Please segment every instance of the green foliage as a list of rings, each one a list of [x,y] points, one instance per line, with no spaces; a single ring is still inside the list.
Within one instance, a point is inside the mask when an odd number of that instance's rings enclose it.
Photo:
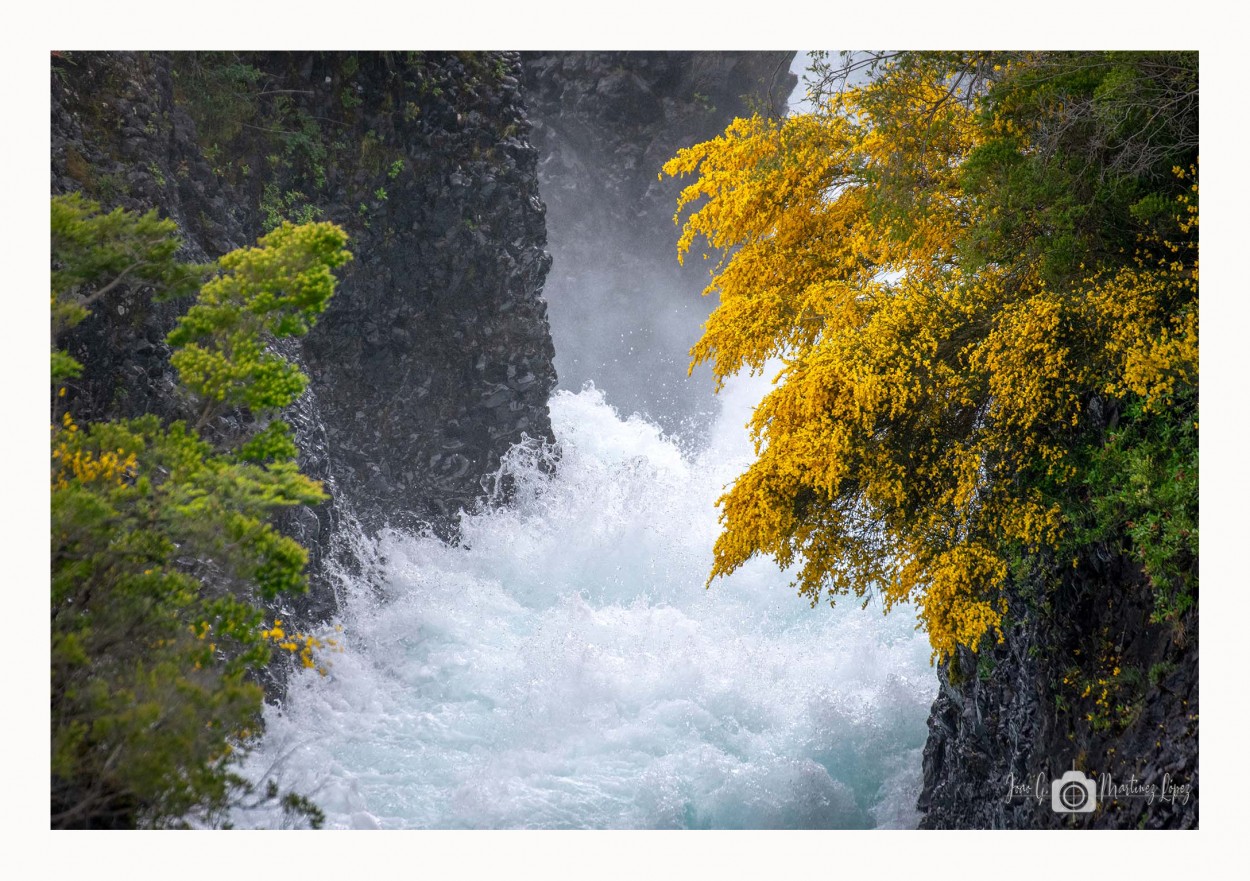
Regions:
[[[987,682],[992,678],[996,665],[992,653],[987,651],[979,653],[977,657],[977,674],[980,681]]]
[[[276,229],[284,220],[303,225],[320,219],[324,213],[321,198],[333,167],[353,167],[367,171],[369,177],[385,175],[393,181],[403,170],[405,161],[372,130],[355,143],[347,136],[342,117],[355,115],[365,100],[353,80],[361,64],[354,54],[340,56],[336,90],[340,112],[319,107],[313,91],[286,88],[280,66],[272,68],[273,58],[263,61],[269,73],[256,68],[249,53],[191,52],[175,56],[176,99],[197,122],[197,134],[205,157],[216,172],[258,195],[264,230]],[[253,168],[244,158],[265,156],[267,168],[260,184],[248,184]],[[365,198],[380,191],[375,184],[359,181],[359,189],[348,198]],[[385,113],[394,97],[388,92],[381,96]]]
[[[267,629],[258,600],[306,590],[307,550],[274,529],[270,519],[283,508],[323,501],[322,487],[299,472],[289,426],[275,419],[230,447],[212,445],[182,421],[164,425],[156,416],[81,426],[57,406],[52,433],[51,616],[52,826],[57,827],[181,826],[190,823],[221,825],[230,806],[245,798],[275,799],[316,826],[321,813],[305,798],[269,787],[259,797],[234,769],[259,723],[262,693],[253,676],[267,663],[278,628]],[[198,301],[170,336],[181,375],[206,419],[223,405],[242,406],[263,418],[294,400],[305,380],[293,366],[264,349],[265,338],[306,333],[334,291],[333,270],[348,260],[343,232],[327,223],[306,227],[283,226],[253,247],[224,256],[221,274],[203,286]],[[168,295],[203,277],[204,268],[183,266],[172,259],[178,245],[172,223],[122,212],[105,215],[83,200],[53,200],[53,302],[65,304],[59,316],[64,325],[84,318],[89,304],[119,280],[146,280]]]
[[[264,429],[258,432],[238,448],[237,454],[241,460],[258,463],[270,461],[294,460],[298,454],[298,450],[293,439],[290,426],[282,420],[274,420]]]
[[[248,156],[259,145],[259,152],[267,153],[275,170],[280,165],[304,180],[299,186],[324,189],[329,154],[319,121],[293,101],[293,93],[251,63],[247,53],[217,52],[185,52],[174,55],[175,99],[195,121],[198,140],[215,173],[238,181],[251,175],[251,170],[242,158],[224,162],[223,155]],[[307,198],[295,188],[275,185],[272,193],[267,190],[260,207],[266,215],[266,229],[274,228],[285,218],[302,224],[318,218],[320,210],[310,203],[298,205]],[[359,103],[346,89],[343,94],[345,105]]]
[[[92,304],[122,284],[151,287],[157,298],[175,297],[192,293],[205,275],[206,267],[187,264],[175,259],[180,243],[174,221],[160,219],[155,211],[140,215],[119,209],[104,214],[99,204],[76,193],[53,198],[51,202],[52,292],[52,339],[85,319]]]
[[[263,215],[262,223],[265,230],[270,231],[275,229],[285,222],[300,224],[310,223],[320,218],[324,213],[322,209],[308,202],[304,193],[295,190],[283,191],[276,183],[270,182],[263,187],[260,208]]]
[[[1098,659],[1089,659],[1094,664],[1088,672],[1083,672],[1080,667],[1074,666],[1065,671],[1061,687],[1056,690],[1057,707],[1065,710],[1079,703],[1085,710],[1084,717],[1094,731],[1122,731],[1133,723],[1142,710],[1148,679],[1136,668],[1120,666],[1118,655],[1112,650],[1105,650]],[[1060,698],[1066,692],[1067,698]]]
[[[1104,444],[1090,446],[1084,473],[1084,492],[1070,500],[1069,519],[1077,526],[1069,552],[1078,552],[1081,545],[1096,541],[1115,542],[1125,534],[1155,596],[1155,621],[1175,620],[1196,602],[1198,583],[1199,526],[1198,519],[1199,459],[1196,395],[1191,392],[1166,413],[1143,413],[1140,406],[1132,406]]]
[[[230,771],[232,748],[254,724],[261,694],[245,675],[268,660],[268,648],[260,637],[261,611],[217,585],[210,592],[179,560],[223,560],[220,578],[246,582],[254,578],[265,594],[298,584],[305,552],[287,538],[276,541],[260,518],[276,506],[319,501],[316,487],[289,474],[278,484],[252,466],[250,475],[219,458],[180,423],[164,429],[154,417],[120,423],[104,423],[79,431],[69,420],[55,440],[52,503],[52,629],[53,825],[91,825],[119,823],[172,824],[198,808],[209,823],[239,782]],[[122,464],[92,469],[115,452]],[[262,533],[265,541],[249,541],[249,533]]]
[[[154,211],[141,215],[119,209],[105,213],[97,203],[75,193],[51,199],[51,237],[52,255],[51,278],[51,378],[54,383],[80,376],[82,365],[58,346],[63,333],[82,322],[90,313],[90,306],[122,285],[149,288],[157,299],[183,296],[193,292],[206,274],[207,267],[186,264],[175,258],[180,244],[173,221],[160,219]]]
[[[1114,259],[1137,248],[1143,219],[1169,220],[1178,182],[1171,169],[1196,161],[1198,85],[1195,53],[1004,53],[985,59],[998,65],[981,110],[990,136],[964,163],[964,187],[988,209],[971,240],[980,246],[968,252],[983,261],[1035,261],[1050,285],[1068,284],[1081,275],[1083,263]]]
[[[306,178],[311,180],[315,189],[320,190],[326,186],[326,164],[329,158],[327,143],[319,122],[284,95],[274,101],[277,131],[280,131],[288,163],[300,171]]]
[[[62,350],[53,349],[51,356],[51,378],[54,383],[78,377],[82,370],[82,364]]]
[[[236,53],[220,52],[184,52],[175,54],[174,78],[176,98],[189,112],[196,124],[198,136],[206,146],[227,144],[258,118],[263,110],[259,95],[264,74],[254,66],[240,59]]]
[[[200,427],[226,407],[246,407],[255,413],[276,410],[291,404],[303,391],[306,380],[300,371],[283,357],[264,349],[265,336],[286,337],[305,335],[325,308],[336,284],[332,271],[350,260],[343,231],[330,223],[317,223],[300,226],[285,223],[259,240],[259,247],[236,250],[220,260],[223,273],[203,286],[198,302],[181,318],[167,341],[178,350],[171,359],[184,384],[202,400]]]
[[[1169,675],[1176,669],[1176,664],[1171,662],[1159,662],[1152,665],[1147,674],[1147,680],[1151,686],[1157,686]]]

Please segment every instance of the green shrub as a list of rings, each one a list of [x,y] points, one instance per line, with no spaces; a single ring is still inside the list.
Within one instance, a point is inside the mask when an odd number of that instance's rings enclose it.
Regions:
[[[51,820],[53,827],[223,825],[230,807],[248,797],[274,798],[315,826],[321,814],[307,799],[268,786],[259,797],[235,769],[259,723],[263,693],[254,680],[283,631],[266,625],[259,601],[306,590],[307,550],[275,529],[271,517],[282,508],[323,501],[322,487],[299,472],[289,426],[272,417],[301,393],[305,379],[292,364],[266,350],[266,339],[307,333],[334,290],[333,270],[350,259],[343,231],[325,223],[298,227],[285,224],[254,247],[230,253],[170,336],[174,363],[201,417],[195,427],[152,417],[79,425],[64,407],[64,386],[54,396],[51,450],[51,711],[52,745]],[[86,316],[90,305],[119,283],[146,280],[160,296],[181,293],[206,270],[174,261],[178,243],[172,223],[121,211],[106,214],[80,197],[53,200],[53,335]],[[226,406],[253,418],[243,436],[213,443],[198,433]],[[76,367],[63,352],[53,350],[54,382],[64,380]]]

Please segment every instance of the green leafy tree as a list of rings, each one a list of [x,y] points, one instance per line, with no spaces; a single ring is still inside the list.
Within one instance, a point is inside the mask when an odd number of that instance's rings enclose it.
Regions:
[[[141,215],[119,209],[103,214],[99,205],[75,193],[51,200],[51,242],[52,256],[51,289],[52,382],[78,376],[82,366],[56,345],[62,334],[88,317],[92,305],[122,285],[151,287],[158,298],[178,297],[193,293],[205,276],[207,267],[184,263],[175,258],[180,244],[174,222],[160,219],[154,210]]]
[[[317,825],[321,812],[296,793],[256,792],[234,769],[258,725],[263,695],[253,675],[267,664],[275,645],[294,653],[319,641],[266,623],[260,601],[306,589],[307,550],[275,529],[270,520],[281,509],[325,499],[321,485],[299,473],[289,426],[272,416],[300,396],[305,380],[294,366],[265,348],[268,338],[300,335],[310,329],[334,290],[334,270],[350,259],[345,234],[332,224],[283,225],[251,248],[230,253],[169,337],[174,363],[200,416],[196,426],[149,417],[79,426],[55,395],[51,459],[52,821],[53,827],[121,827],[224,823],[228,808],[248,798],[280,798],[290,811]],[[90,305],[121,282],[150,284],[163,296],[180,293],[206,275],[205,268],[178,264],[176,231],[170,222],[117,210],[107,215],[79,196],[53,199],[53,335],[87,316]],[[214,445],[198,431],[226,406],[252,417],[247,436]],[[76,368],[62,352],[60,375],[54,348],[54,383]]]

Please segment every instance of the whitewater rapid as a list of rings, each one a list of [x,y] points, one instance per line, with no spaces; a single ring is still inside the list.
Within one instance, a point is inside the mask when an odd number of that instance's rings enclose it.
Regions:
[[[342,653],[328,653],[329,675],[304,670],[293,677],[285,703],[266,710],[266,734],[243,768],[253,780],[269,777],[314,799],[332,828],[846,828],[915,826],[926,715],[936,689],[927,642],[908,607],[886,615],[852,602],[812,609],[773,562],[760,559],[704,589],[718,524],[715,499],[749,461],[751,446],[742,425],[767,385],[757,377],[737,380],[722,394],[723,413],[701,450],[687,449],[638,416],[622,419],[594,388],[556,392],[550,403],[559,459],[527,447],[516,447],[503,464],[517,484],[514,504],[464,516],[459,547],[428,536],[388,533],[358,549],[378,561],[372,575],[343,581]],[[278,810],[252,810],[233,817],[239,826],[280,826]]]

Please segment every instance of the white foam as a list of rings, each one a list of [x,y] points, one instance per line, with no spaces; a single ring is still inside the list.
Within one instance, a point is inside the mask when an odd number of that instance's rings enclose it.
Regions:
[[[461,548],[431,538],[392,533],[379,539],[382,599],[368,584],[350,584],[345,592],[345,653],[332,656],[332,675],[297,674],[284,707],[266,712],[267,735],[246,766],[254,778],[273,768],[283,784],[311,796],[327,812],[327,825],[346,828],[722,827],[729,828],[913,826],[927,711],[935,689],[926,640],[905,607],[887,617],[854,604],[811,609],[770,561],[756,561],[704,590],[718,524],[714,501],[752,452],[741,426],[768,383],[758,377],[735,382],[724,394],[726,412],[703,453],[688,453],[641,418],[621,419],[594,388],[555,394],[550,409],[560,448],[555,478],[545,475],[534,449],[518,449],[504,462],[517,487],[515,505],[465,516]],[[277,814],[257,811],[236,816],[238,825],[274,826]]]

